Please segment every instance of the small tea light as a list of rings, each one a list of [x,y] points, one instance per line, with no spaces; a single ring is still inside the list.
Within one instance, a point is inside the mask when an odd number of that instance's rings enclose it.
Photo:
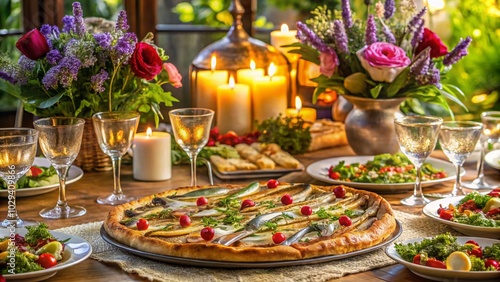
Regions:
[[[171,179],[171,135],[167,132],[153,131],[149,127],[146,132],[136,134],[134,138],[132,149],[133,155],[133,176],[135,180],[150,181],[159,181]]]
[[[300,97],[296,96],[295,101],[295,107],[297,108],[288,108],[286,111],[286,116],[291,117],[302,117],[303,120],[307,122],[313,123],[316,121],[317,115],[316,110],[313,108],[306,107],[304,108],[302,107],[302,103]]]

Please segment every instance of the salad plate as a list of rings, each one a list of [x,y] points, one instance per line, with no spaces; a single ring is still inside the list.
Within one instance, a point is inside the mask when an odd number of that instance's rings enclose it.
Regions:
[[[92,254],[92,248],[89,243],[80,237],[55,231],[49,231],[56,238],[60,240],[70,239],[65,244],[63,255],[63,259],[55,266],[47,269],[25,273],[7,274],[2,274],[8,281],[38,281],[47,279],[55,275],[58,271],[75,265],[87,259]],[[10,230],[4,228],[0,230],[0,237],[6,237],[10,236]],[[18,228],[15,232],[23,236],[26,234],[27,230],[24,228]]]
[[[374,156],[351,156],[349,157],[342,157],[330,158],[318,161],[311,164],[306,168],[306,172],[313,178],[324,182],[339,185],[343,185],[378,192],[384,192],[388,193],[393,192],[397,192],[410,190],[414,188],[414,182],[400,183],[372,183],[352,182],[336,180],[333,179],[328,176],[328,169],[332,166],[336,166],[339,162],[344,161],[346,165],[356,163],[363,164],[374,159]],[[429,157],[425,162],[439,169],[443,169],[447,176],[447,177],[440,179],[425,181],[422,182],[422,187],[428,187],[436,184],[455,179],[456,171],[454,165],[447,161]],[[462,168],[462,176],[466,171]]]
[[[59,188],[59,182],[56,183],[39,187],[27,188],[23,188],[17,189],[16,193],[16,197],[24,197],[37,195],[47,193]],[[68,173],[66,184],[70,184],[75,182],[82,178],[84,173],[82,169],[76,166],[72,165],[69,170]],[[50,162],[47,158],[36,157],[33,165],[41,167],[50,167]],[[8,189],[0,189],[0,197],[8,197]]]
[[[436,268],[420,265],[404,260],[397,252],[395,248],[395,243],[392,243],[387,246],[385,251],[388,256],[397,262],[407,267],[410,271],[419,276],[428,279],[438,281],[484,281],[488,280],[495,281],[499,281],[500,277],[500,271],[464,271],[452,270]],[[488,238],[457,236],[457,243],[464,244],[469,240],[473,240],[483,247],[486,246],[490,246],[495,243],[500,243],[500,240],[488,239]],[[425,238],[416,238],[414,239],[410,239],[398,243],[406,244],[418,242],[422,241]]]
[[[464,234],[471,236],[477,236],[489,238],[500,239],[500,228],[496,227],[484,227],[465,224],[451,221],[440,218],[437,211],[441,206],[446,207],[450,204],[456,206],[463,197],[464,196],[456,196],[458,197],[453,197],[436,200],[431,202],[424,206],[423,213],[430,218],[441,223],[448,225],[454,229]]]
[[[500,170],[500,150],[495,150],[490,152],[485,155],[485,162],[490,166],[495,169]]]

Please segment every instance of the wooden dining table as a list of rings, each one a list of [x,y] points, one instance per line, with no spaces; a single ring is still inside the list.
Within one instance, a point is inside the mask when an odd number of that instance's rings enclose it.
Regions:
[[[47,224],[52,229],[98,221],[103,221],[113,206],[101,205],[96,202],[97,197],[111,193],[113,186],[112,171],[86,171],[81,179],[67,186],[66,194],[69,205],[82,205],[88,210],[84,216],[69,219],[49,220],[39,217],[39,211],[44,208],[55,206],[58,195],[57,190],[40,195],[17,198],[17,204],[18,212],[22,218],[38,220]],[[127,273],[114,264],[107,264],[90,258],[78,264],[60,271],[48,280],[56,281],[148,281],[135,274]],[[189,185],[190,170],[189,165],[175,165],[172,169],[172,178],[166,181],[148,182],[134,180],[132,167],[131,163],[123,163],[121,173],[121,183],[125,193],[139,198],[166,190]],[[355,274],[351,274],[335,280],[340,282],[355,281],[429,281],[414,274],[399,263],[381,268]],[[328,158],[355,155],[349,146],[342,146],[296,155],[305,167],[313,162]],[[421,208],[404,206],[399,203],[401,199],[410,195],[412,191],[400,191],[399,193],[379,194],[388,200],[394,209],[413,214],[422,214]],[[298,182],[329,185],[311,177],[304,171],[290,173],[277,178],[283,182]],[[455,181],[451,180],[425,188],[424,193],[449,193]],[[485,174],[488,181],[495,184],[500,184],[500,172],[485,164]],[[476,162],[467,162],[464,166],[466,174],[462,177],[463,181],[470,181],[476,177]],[[198,167],[198,185],[209,185],[208,171],[207,167]],[[225,180],[214,178],[215,183],[228,183],[243,184],[255,180],[243,179]],[[3,212],[0,216],[6,217],[7,199],[1,198],[0,203]],[[446,160],[442,151],[434,151],[431,156]],[[264,181],[268,179],[254,179]]]

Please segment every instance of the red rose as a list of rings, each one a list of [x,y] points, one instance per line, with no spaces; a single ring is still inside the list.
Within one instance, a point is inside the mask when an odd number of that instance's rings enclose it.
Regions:
[[[149,80],[153,79],[154,77],[162,71],[162,61],[154,47],[148,44],[143,42],[139,42],[136,46],[133,54],[129,62],[132,70],[136,76]]]
[[[447,46],[444,44],[437,34],[430,30],[426,28],[424,28],[424,32],[422,41],[418,45],[416,50],[416,54],[418,54],[424,50],[428,47],[432,48],[431,49],[430,54],[431,58],[435,58],[443,56],[447,54],[448,52]]]
[[[37,29],[33,29],[24,35],[16,42],[16,46],[20,51],[25,56],[32,60],[36,60],[46,55],[49,51],[49,47],[46,39],[41,32]]]

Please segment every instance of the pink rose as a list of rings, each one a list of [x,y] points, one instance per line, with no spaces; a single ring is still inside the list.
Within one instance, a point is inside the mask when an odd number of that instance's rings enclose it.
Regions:
[[[321,52],[319,56],[320,62],[320,70],[321,74],[326,75],[324,76],[330,77],[334,74],[339,63],[338,58],[335,52],[331,51],[332,52]]]
[[[180,74],[175,66],[171,63],[165,63],[164,62],[163,67],[167,72],[168,73],[169,81],[175,88],[178,88],[182,86],[182,81],[181,83],[182,78],[181,74]]]
[[[384,42],[376,42],[361,49],[356,53],[359,60],[364,69],[367,70],[373,80],[378,81],[382,81],[391,83],[412,61],[406,56],[405,51],[401,48],[392,44]]]

